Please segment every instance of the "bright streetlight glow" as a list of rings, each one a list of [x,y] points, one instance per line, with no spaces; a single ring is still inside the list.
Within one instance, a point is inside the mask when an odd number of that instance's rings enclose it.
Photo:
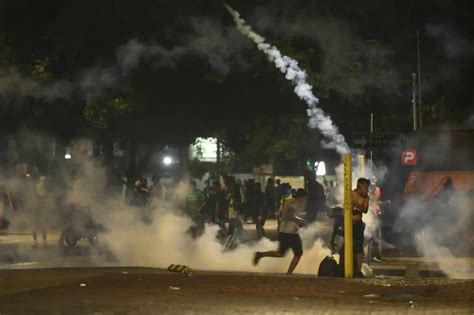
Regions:
[[[326,169],[325,162],[321,161],[319,162],[315,162],[316,174],[318,176],[325,176],[326,174]]]
[[[169,165],[173,163],[173,161],[171,157],[167,156],[166,155],[163,159],[163,164],[165,165]]]

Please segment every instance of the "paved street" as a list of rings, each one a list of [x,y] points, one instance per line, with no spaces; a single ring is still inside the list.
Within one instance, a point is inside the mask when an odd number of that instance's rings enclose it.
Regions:
[[[0,238],[0,314],[249,314],[398,314],[402,313],[417,314],[471,314],[474,310],[474,281],[432,277],[410,280],[403,277],[408,263],[418,262],[420,267],[433,274],[437,270],[437,266],[418,257],[406,257],[394,255],[380,263],[371,265],[378,276],[372,279],[354,280],[319,278],[314,275],[300,275],[288,276],[277,274],[206,272],[195,270],[195,276],[188,277],[161,269],[141,268],[128,268],[120,265],[102,243],[96,249],[83,240],[74,248],[57,248],[58,232],[51,232],[47,243],[34,246],[28,233],[3,233]],[[253,224],[246,224],[245,238],[250,241],[255,238]],[[267,236],[274,237],[276,224],[270,220],[267,227]],[[328,224],[322,226],[319,233],[326,234]]]
[[[42,268],[63,267],[89,267],[120,266],[113,254],[109,251],[104,243],[99,241],[99,247],[93,248],[87,241],[81,240],[75,248],[57,248],[59,233],[54,231],[48,233],[48,241],[45,245],[40,242],[38,246],[34,248],[31,236],[27,231],[0,232],[0,269]],[[378,263],[370,263],[376,275],[397,276],[404,276],[408,264],[417,264],[422,277],[446,277],[437,264],[413,253],[387,248],[384,254],[384,260]],[[331,227],[330,222],[321,215],[318,219],[319,224],[318,236],[328,240]],[[244,227],[243,242],[250,243],[256,240],[255,224],[247,223]],[[276,239],[276,221],[268,220],[266,224],[266,236],[272,239]],[[470,264],[472,270],[474,270],[474,257],[463,257],[463,260]]]
[[[370,314],[473,314],[474,281],[437,280],[412,282],[398,279],[353,280],[335,279],[319,279],[313,276],[294,276],[223,273],[198,273],[191,277],[173,273],[164,270],[136,268],[90,268],[82,269],[71,268],[67,269],[23,270],[0,270],[0,314],[7,314]]]

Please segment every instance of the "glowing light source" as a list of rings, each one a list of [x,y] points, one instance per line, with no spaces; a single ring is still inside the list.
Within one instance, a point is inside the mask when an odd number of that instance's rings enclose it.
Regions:
[[[66,147],[65,150],[65,154],[64,158],[67,159],[71,159],[72,157],[70,151],[71,153],[71,149],[70,147]]]
[[[191,146],[191,157],[200,160],[198,161],[211,162],[217,162],[217,138],[196,138],[195,142]]]
[[[319,176],[325,176],[326,174],[326,169],[325,162],[321,161],[317,162],[314,163],[314,164],[316,171],[316,175]]]
[[[169,156],[165,156],[163,159],[163,164],[169,166],[167,165],[171,165],[173,163],[173,159]]]

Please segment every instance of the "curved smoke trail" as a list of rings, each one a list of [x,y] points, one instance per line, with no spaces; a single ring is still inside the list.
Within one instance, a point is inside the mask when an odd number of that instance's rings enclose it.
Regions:
[[[317,107],[319,100],[312,92],[312,86],[307,83],[307,73],[298,66],[298,62],[290,57],[283,55],[276,47],[265,42],[265,38],[254,32],[250,26],[246,24],[244,19],[240,18],[240,14],[224,3],[225,8],[229,11],[233,18],[237,28],[243,35],[251,39],[257,45],[258,49],[265,53],[270,61],[274,63],[277,68],[284,74],[286,79],[292,81],[295,86],[294,91],[300,99],[306,102],[308,107],[307,112],[309,119],[309,128],[317,128],[330,142],[324,141],[323,146],[327,148],[332,148],[342,155],[350,151],[349,147],[345,141],[344,136],[340,134],[338,129],[334,124],[330,117],[321,109]]]

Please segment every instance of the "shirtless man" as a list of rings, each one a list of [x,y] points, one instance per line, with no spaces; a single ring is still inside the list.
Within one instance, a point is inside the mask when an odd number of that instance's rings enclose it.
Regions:
[[[362,214],[368,212],[369,201],[368,190],[370,182],[368,179],[363,178],[359,178],[357,182],[357,188],[353,190],[352,195],[352,209],[353,231],[353,243],[356,261],[356,265],[357,269],[354,273],[356,277],[362,277],[361,268],[362,267],[363,253],[364,233],[365,225],[362,219]]]
[[[305,207],[307,199],[307,192],[303,189],[299,188],[297,191],[295,198],[285,203],[279,213],[280,221],[278,232],[279,249],[275,251],[257,252],[256,251],[253,262],[256,266],[262,257],[275,257],[279,258],[284,257],[290,247],[293,251],[294,255],[287,272],[288,275],[291,275],[298,264],[303,253],[302,242],[298,232],[300,227],[305,226],[305,221],[300,217]]]

